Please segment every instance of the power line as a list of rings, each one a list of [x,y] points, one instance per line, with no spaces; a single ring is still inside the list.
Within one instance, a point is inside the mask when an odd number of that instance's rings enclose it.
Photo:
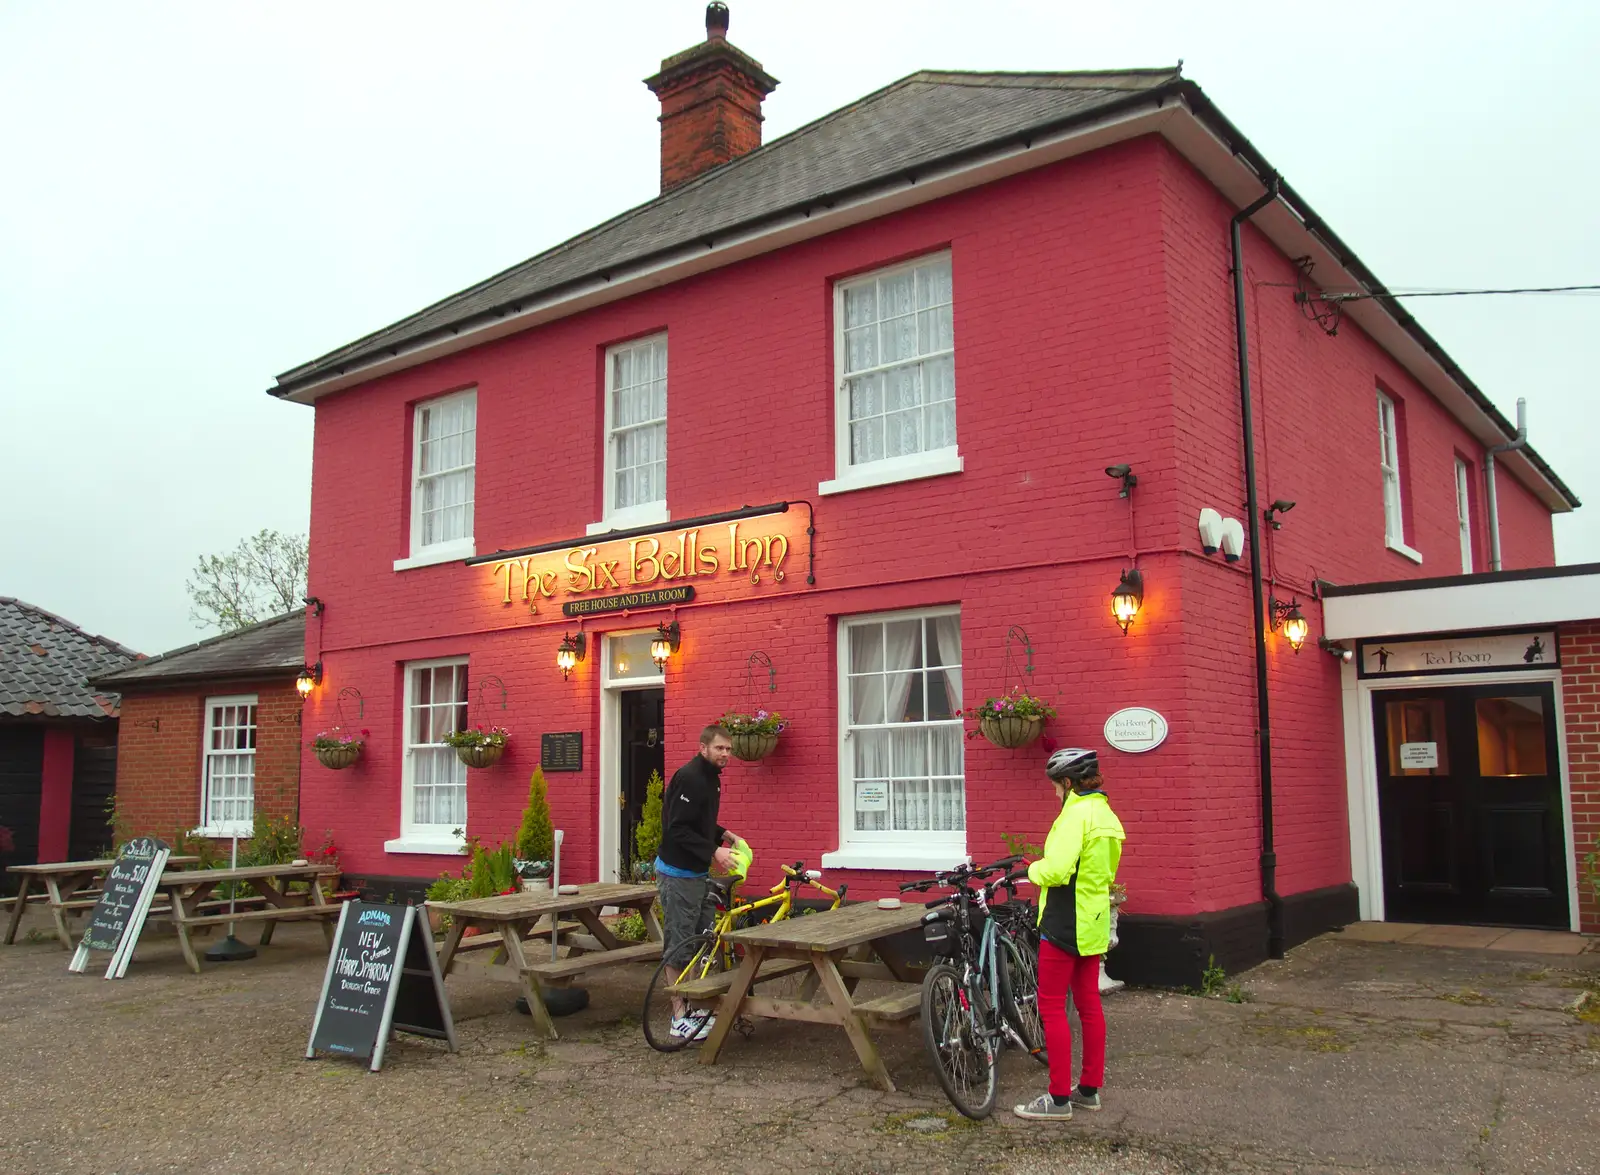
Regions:
[[[1404,291],[1393,291],[1378,293],[1364,291],[1343,293],[1339,292],[1325,292],[1315,296],[1317,300],[1332,303],[1372,299],[1390,299],[1420,297],[1477,296],[1536,294],[1594,293],[1600,292],[1600,285],[1568,285],[1570,286],[1458,289],[1443,289]]]

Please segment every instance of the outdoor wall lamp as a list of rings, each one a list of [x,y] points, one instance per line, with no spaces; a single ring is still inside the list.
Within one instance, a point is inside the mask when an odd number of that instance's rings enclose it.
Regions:
[[[320,661],[312,665],[304,666],[296,680],[296,688],[302,699],[307,698],[312,691],[322,681],[322,667]]]
[[[1119,583],[1111,594],[1111,610],[1114,621],[1118,624],[1125,635],[1142,607],[1143,591],[1143,582],[1142,573],[1135,568],[1123,572]]]
[[[651,642],[650,655],[658,667],[664,670],[667,662],[671,655],[679,650],[681,639],[681,630],[678,622],[675,620],[669,623],[658,625],[657,634]]]
[[[1121,479],[1122,485],[1118,497],[1123,498],[1128,498],[1132,489],[1137,485],[1138,480],[1129,464],[1117,464],[1105,468],[1104,472],[1108,477]]]
[[[1297,599],[1287,604],[1273,599],[1270,602],[1272,629],[1281,629],[1297,655],[1309,635],[1309,624],[1301,610]]]
[[[575,636],[570,634],[564,635],[558,647],[557,664],[565,682],[577,664],[585,659],[587,639],[585,632],[579,631]]]
[[[1294,509],[1296,502],[1289,500],[1277,499],[1264,512],[1264,521],[1275,530],[1281,529],[1282,523],[1276,519],[1275,515],[1285,514]]]
[[[1319,637],[1317,644],[1321,649],[1345,663],[1350,662],[1354,656],[1354,651],[1341,643],[1332,641],[1325,637]]]

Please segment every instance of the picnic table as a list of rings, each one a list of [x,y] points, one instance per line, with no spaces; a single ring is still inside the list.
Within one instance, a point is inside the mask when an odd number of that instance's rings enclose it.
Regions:
[[[276,864],[236,868],[164,871],[157,885],[171,905],[168,915],[175,926],[185,960],[196,974],[202,969],[191,939],[192,930],[231,923],[261,922],[260,946],[269,945],[277,922],[321,919],[324,936],[331,948],[334,929],[332,922],[340,913],[341,904],[329,901],[322,880],[339,875],[338,866]],[[218,886],[231,882],[247,882],[264,904],[261,908],[212,913],[217,904],[209,900]],[[308,881],[310,891],[303,903],[285,892],[289,882]]]
[[[65,950],[75,949],[69,925],[69,916],[91,910],[98,900],[98,893],[80,894],[94,886],[116,862],[114,858],[10,866],[6,871],[20,877],[19,891],[14,899],[4,939],[6,945],[13,943],[34,883],[42,884],[58,938]],[[170,865],[195,864],[200,859],[192,854],[168,857]],[[155,909],[152,914],[163,912]]]
[[[734,931],[725,938],[745,950],[742,962],[734,972],[679,986],[676,991],[687,998],[703,1000],[724,986],[715,1026],[699,1053],[701,1064],[714,1064],[728,1035],[742,1015],[836,1025],[844,1030],[867,1073],[882,1090],[895,1092],[895,1086],[875,1047],[868,1029],[874,1024],[912,1019],[920,1010],[922,968],[908,963],[892,941],[896,935],[918,928],[926,909],[919,904],[884,910],[873,903],[863,903]],[[754,994],[754,988],[768,979],[809,970],[796,998],[777,998]],[[854,991],[861,979],[884,980],[898,985],[889,994],[856,1003]],[[819,989],[827,1000],[814,1001]]]
[[[451,926],[440,949],[440,972],[447,977],[463,952],[493,949],[483,971],[491,978],[519,985],[526,999],[537,1030],[552,1040],[559,1037],[543,997],[545,987],[565,987],[593,970],[631,962],[655,961],[660,959],[662,931],[652,909],[659,892],[650,884],[598,883],[578,886],[575,895],[548,891],[523,892],[457,902],[427,902],[428,907],[450,916]],[[606,906],[641,911],[648,940],[637,944],[619,940],[599,918]],[[553,957],[561,944],[570,952],[566,958]],[[549,917],[550,929],[539,932],[536,924]]]

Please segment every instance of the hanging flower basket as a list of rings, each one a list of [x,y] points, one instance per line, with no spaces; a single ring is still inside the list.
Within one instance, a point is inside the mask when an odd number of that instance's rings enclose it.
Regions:
[[[778,745],[779,737],[777,733],[741,733],[731,735],[732,754],[741,761],[752,762],[759,761],[771,755]]]
[[[776,711],[758,709],[751,713],[728,711],[717,721],[730,735],[733,756],[743,761],[754,762],[768,757],[777,747],[779,736],[789,723]]]
[[[1043,728],[1043,717],[1006,716],[1002,717],[984,717],[980,719],[980,730],[983,736],[996,746],[1009,749],[1021,748],[1031,744],[1041,736]]]
[[[348,732],[338,725],[317,734],[311,743],[311,748],[319,762],[326,768],[338,770],[352,766],[360,757],[368,731]]]
[[[491,726],[486,729],[482,727],[473,727],[449,733],[442,740],[455,749],[458,759],[469,768],[487,768],[498,762],[503,755],[510,736],[506,728]]]
[[[456,746],[455,749],[458,759],[469,768],[487,768],[498,762],[504,754],[505,744],[483,744],[471,746]]]

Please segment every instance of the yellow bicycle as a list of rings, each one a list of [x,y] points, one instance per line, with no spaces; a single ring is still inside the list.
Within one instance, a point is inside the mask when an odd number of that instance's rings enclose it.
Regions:
[[[660,1052],[675,1052],[696,1040],[698,1026],[686,1032],[680,1011],[688,1001],[707,1001],[727,990],[731,973],[743,957],[740,947],[725,940],[729,932],[757,924],[790,918],[796,896],[802,888],[809,888],[832,900],[829,909],[839,908],[848,886],[832,889],[820,883],[821,872],[806,870],[803,862],[781,866],[784,876],[765,897],[750,902],[734,896],[742,878],[713,878],[708,900],[715,901],[717,912],[711,929],[697,937],[687,963],[676,965],[663,959],[655,971],[647,989],[642,1020],[646,1042]]]

